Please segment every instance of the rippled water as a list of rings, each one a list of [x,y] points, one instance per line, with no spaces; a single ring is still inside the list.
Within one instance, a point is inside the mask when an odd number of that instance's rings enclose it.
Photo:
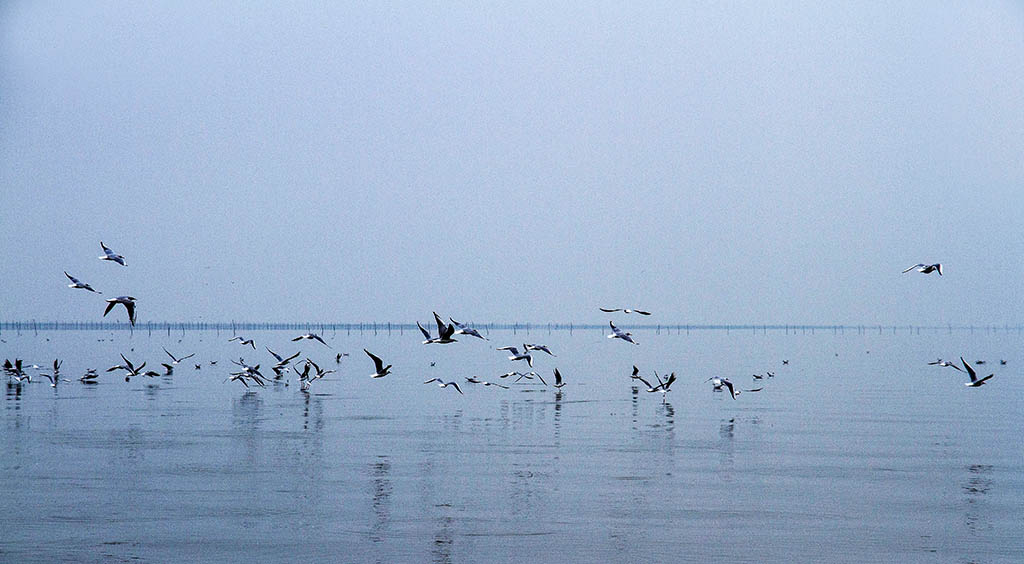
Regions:
[[[1024,562],[1024,411],[1019,334],[819,335],[636,332],[641,347],[605,339],[600,332],[492,332],[490,342],[467,340],[448,346],[422,346],[418,335],[324,335],[334,349],[352,354],[336,365],[333,350],[277,332],[253,332],[259,352],[212,332],[151,335],[78,331],[3,336],[0,355],[48,366],[58,356],[70,381],[52,389],[48,382],[6,386],[0,440],[0,560],[12,562],[95,561],[214,561],[229,562],[322,560],[365,562],[589,561],[774,562]],[[225,380],[233,357],[270,366],[264,344],[286,355],[297,351],[339,371],[316,383],[308,396],[295,383],[251,390]],[[522,367],[493,347],[524,342],[548,343],[557,357],[538,354],[536,370],[546,377],[556,365],[569,383],[562,391],[521,383],[507,390],[464,383],[466,375],[508,384],[497,375]],[[168,360],[161,345],[180,355],[197,352],[171,376],[130,381],[104,372],[96,386],[75,380],[88,367],[103,370],[120,362],[119,353],[153,368]],[[988,359],[984,374],[997,373],[986,387],[967,389],[961,372],[925,365],[936,357],[951,358]],[[628,375],[634,363],[645,373],[677,371],[679,379],[667,397],[634,389]],[[756,387],[751,374],[775,371],[760,393],[744,393],[735,401],[704,383],[709,376],[728,376],[742,388]],[[395,365],[392,376],[375,380],[363,346]],[[421,382],[434,376],[458,380],[466,395]]]

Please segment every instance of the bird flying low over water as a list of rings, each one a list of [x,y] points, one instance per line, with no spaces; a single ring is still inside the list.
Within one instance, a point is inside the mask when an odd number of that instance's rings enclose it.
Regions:
[[[109,248],[101,241],[100,243],[105,255],[98,257],[101,260],[106,260],[115,262],[123,266],[126,266],[126,264],[123,256],[115,253]]]
[[[164,351],[172,360],[172,365],[176,365],[185,360],[195,356],[195,353],[192,353],[186,356],[180,357],[176,357],[168,351],[166,348],[162,347]]]
[[[251,346],[255,350],[256,348],[253,339],[245,339],[240,336],[235,336],[228,340],[228,342],[239,341],[241,345],[246,346]]]
[[[500,347],[495,350],[509,351],[510,355],[508,359],[513,361],[526,360],[531,369],[533,366],[533,358],[524,345],[524,352],[520,353],[517,347],[511,346]]]
[[[63,272],[66,276],[72,283],[68,285],[69,288],[84,289],[95,293],[102,294],[102,292],[99,292],[93,289],[89,284],[81,282],[80,280],[72,276],[65,271]]]
[[[551,356],[555,356],[546,345],[530,344],[524,344],[524,348],[528,351],[532,350],[545,352]]]
[[[934,362],[929,362],[928,365],[932,365],[944,367],[951,367],[956,369],[959,371],[964,371],[954,363],[941,360],[943,359],[938,359]]]
[[[293,342],[305,339],[318,341],[322,344],[331,348],[318,334],[312,333],[308,333],[296,337],[292,339]]]
[[[605,308],[601,307],[600,310],[604,312],[609,313],[621,311],[627,314],[636,313],[640,315],[648,316],[652,314],[650,312],[636,309],[622,308]]]
[[[454,334],[460,334],[472,336],[479,338],[483,340],[489,340],[483,336],[475,329],[464,324],[460,323],[456,321],[450,317],[450,321],[455,327]]]
[[[632,339],[632,335],[628,332],[624,332],[619,329],[610,321],[609,324],[614,334],[608,335],[607,334],[607,338],[613,339],[617,338],[631,343],[635,345],[640,345]]]
[[[565,384],[563,381],[562,377],[558,368],[554,368],[554,376],[555,380],[553,386],[556,388],[562,388]]]
[[[991,374],[983,378],[979,379],[974,369],[961,357],[961,360],[971,380],[970,382],[965,383],[965,386],[970,387],[980,387],[995,374]]]
[[[126,308],[131,325],[134,326],[135,320],[135,298],[130,296],[121,296],[105,300],[108,304],[103,314],[104,318],[117,304],[121,304]]]
[[[927,265],[919,263],[906,269],[901,273],[906,273],[910,271],[915,269],[919,272],[925,274],[929,274],[933,272],[937,272],[941,277],[942,273],[942,264],[938,263]]]
[[[375,365],[375,373],[370,376],[373,378],[380,378],[390,374],[391,365],[384,366],[383,362],[381,359],[364,348],[364,352],[372,359]]]
[[[453,381],[449,382],[445,382],[438,378],[432,378],[432,379],[425,381],[424,384],[428,384],[433,382],[437,382],[439,387],[444,388],[449,386],[453,386],[460,394],[464,394],[460,388],[457,383]]]
[[[417,321],[417,325],[419,329],[424,336],[423,344],[448,344],[458,342],[451,337],[456,333],[454,324],[445,324],[436,312],[433,313],[438,330],[438,337],[432,338],[427,330]]]

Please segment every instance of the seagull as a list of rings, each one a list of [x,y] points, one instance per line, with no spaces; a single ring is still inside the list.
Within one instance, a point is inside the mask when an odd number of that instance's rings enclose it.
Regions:
[[[375,365],[375,373],[370,376],[373,378],[380,378],[390,374],[391,365],[384,366],[381,359],[368,351],[364,348],[364,352],[372,359]]]
[[[622,308],[604,308],[600,308],[600,310],[604,312],[609,313],[621,311],[627,314],[636,313],[640,315],[648,316],[652,314],[650,312],[636,309]]]
[[[120,255],[115,253],[110,249],[101,241],[100,243],[105,255],[98,257],[101,260],[107,260],[115,262],[123,266],[126,266],[125,262],[124,257]]]
[[[1005,365],[1007,364],[1007,360],[1003,359],[1000,360],[1000,365]]]
[[[307,366],[311,365],[315,370],[317,374],[314,378],[311,378],[311,382],[313,380],[322,378],[328,374],[336,372],[333,370],[327,370],[323,369],[311,359],[307,358],[306,363]]]
[[[718,377],[711,377],[704,381],[709,382],[710,381],[713,385],[713,391],[721,391],[723,384],[723,380]]]
[[[287,368],[286,368],[290,362],[301,354],[301,351],[287,358],[282,357],[267,347],[268,352],[279,362],[271,368],[276,373],[275,379],[280,380]]]
[[[524,373],[521,373],[517,371],[512,371],[514,372],[510,372],[500,375],[499,377],[504,379],[513,376],[520,376]]]
[[[610,320],[609,324],[614,334],[608,335],[607,334],[607,338],[613,339],[618,338],[636,345],[640,345],[637,343],[632,339],[631,333],[621,331],[621,330],[614,326],[614,325]]]
[[[562,379],[562,377],[557,367],[554,370],[555,383],[553,385],[554,387],[559,389],[565,385]]]
[[[526,360],[531,369],[533,366],[533,358],[526,349],[524,344],[524,351],[521,355],[517,347],[511,346],[500,347],[495,350],[501,350],[508,351],[511,355],[507,358],[513,361],[522,360]]]
[[[453,381],[449,382],[445,382],[438,378],[432,378],[432,379],[425,381],[424,384],[428,384],[433,382],[437,382],[439,387],[445,388],[452,385],[460,394],[464,394],[463,393],[457,383]]]
[[[107,372],[111,372],[117,370],[122,370],[126,371],[125,381],[128,382],[132,376],[138,376],[146,365],[146,361],[137,367],[122,354],[120,355],[125,364],[123,365],[118,365],[107,369]]]
[[[240,344],[244,346],[251,346],[255,350],[256,348],[253,339],[245,339],[240,336],[236,336],[228,340],[228,342],[236,341],[240,341]]]
[[[963,384],[968,387],[980,387],[984,383],[995,375],[991,374],[979,380],[975,371],[961,356],[961,360],[971,380],[972,381]]]
[[[436,338],[431,338],[430,334],[417,320],[417,325],[425,338],[422,344],[448,344],[458,342],[451,337],[455,332],[455,328],[453,324],[445,324],[436,312],[433,313],[438,330],[439,336]]]
[[[472,336],[485,340],[489,340],[483,336],[475,329],[463,324],[456,321],[450,317],[449,319],[456,329],[454,334],[460,334]]]
[[[166,348],[162,347],[164,351],[172,360],[172,365],[178,365],[180,362],[195,356],[195,352],[190,354],[179,358],[170,353]]]
[[[938,272],[941,277],[942,273],[942,265],[939,263],[928,265],[922,264],[924,263],[919,263],[906,269],[901,273],[906,273],[910,271],[915,269],[919,272],[925,274],[929,274],[933,272]]]
[[[954,363],[941,360],[943,359],[938,359],[934,362],[929,362],[928,365],[934,365],[942,367],[951,367],[956,369],[962,372],[963,370],[958,366]]]
[[[130,296],[120,296],[118,297],[104,300],[108,303],[103,315],[104,317],[118,304],[124,305],[127,311],[131,325],[134,326],[135,320],[135,298]]]
[[[789,364],[789,360],[788,359],[784,359],[782,362],[783,365],[787,365]]]
[[[528,344],[524,344],[524,347],[527,351],[532,350],[538,351],[542,351],[552,356],[557,356],[552,353],[546,345]]]
[[[520,373],[519,376],[515,382],[517,382],[523,379],[528,379],[532,380],[535,376],[540,380],[542,384],[547,385],[546,381],[537,373],[532,371],[527,373]]]
[[[305,339],[311,340],[315,340],[321,343],[330,348],[330,347],[318,334],[312,333],[306,333],[308,334],[301,335],[292,339],[293,342]]]
[[[97,382],[98,375],[95,369],[89,368],[86,372],[79,380],[83,383],[88,384],[96,384]]]
[[[655,371],[655,375],[659,382],[658,386],[652,386],[652,384],[645,379],[638,375],[634,375],[633,379],[638,380],[643,383],[647,387],[646,391],[649,393],[653,393],[661,390],[664,385],[661,381],[656,372]]]
[[[102,294],[102,292],[99,292],[93,289],[89,284],[81,282],[80,280],[72,276],[65,271],[64,272],[65,276],[73,283],[68,285],[69,288],[84,289],[95,293]]]

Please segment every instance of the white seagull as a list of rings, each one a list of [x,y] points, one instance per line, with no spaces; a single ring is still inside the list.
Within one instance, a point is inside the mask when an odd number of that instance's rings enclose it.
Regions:
[[[331,348],[318,334],[312,333],[308,333],[296,337],[292,339],[293,342],[305,339],[308,340],[313,340],[317,341],[330,348]]]
[[[100,243],[105,255],[98,257],[101,260],[107,260],[115,262],[123,266],[126,266],[125,262],[124,257],[120,255],[115,253],[109,248],[101,241]]]
[[[941,360],[943,359],[938,359],[937,361],[928,363],[928,365],[934,365],[944,367],[951,367],[956,369],[959,371],[964,371],[954,363]]]
[[[375,365],[375,373],[370,376],[373,378],[380,378],[390,374],[391,365],[384,366],[382,360],[364,348],[364,352],[372,359]]]
[[[933,272],[938,272],[941,277],[942,273],[942,265],[938,263],[927,265],[919,263],[906,269],[901,273],[906,273],[910,271],[915,269],[919,272],[925,274],[929,274]]]
[[[84,289],[95,293],[102,294],[102,292],[99,292],[93,289],[89,284],[81,282],[80,280],[72,276],[65,271],[64,272],[65,276],[73,283],[68,285],[69,288]]]
[[[170,353],[166,348],[162,347],[164,351],[172,360],[172,365],[178,365],[180,362],[195,356],[195,352],[190,354],[179,358]]]
[[[433,378],[423,383],[428,384],[433,382],[437,382],[439,387],[444,388],[449,386],[453,386],[460,394],[464,394],[460,388],[457,383],[453,381],[449,382],[445,382],[438,378]]]
[[[980,387],[984,383],[995,375],[991,374],[979,380],[975,371],[961,356],[961,360],[971,380],[972,381],[963,384],[968,387]]]
[[[103,314],[104,318],[117,304],[123,305],[127,311],[131,325],[134,326],[135,320],[135,298],[130,296],[121,296],[105,300],[108,304]]]
[[[636,309],[622,308],[604,308],[600,308],[600,310],[604,312],[609,313],[621,311],[627,314],[636,313],[640,315],[648,316],[652,314],[650,312]]]
[[[464,324],[460,323],[456,321],[450,317],[449,319],[456,329],[454,334],[460,334],[477,337],[483,340],[489,340],[483,336],[475,329]]]
[[[557,367],[554,370],[555,383],[553,385],[554,387],[559,389],[565,385],[562,379],[562,377]]]
[[[255,351],[256,349],[253,339],[245,339],[240,336],[235,336],[228,340],[228,342],[239,341],[241,345],[246,346],[251,346]]]
[[[427,330],[417,321],[417,325],[425,339],[422,344],[448,344],[458,342],[451,337],[456,333],[454,324],[445,324],[440,318],[438,314],[435,312],[433,313],[438,330],[439,336],[436,338],[432,338]]]
[[[549,349],[546,345],[530,344],[524,344],[525,349],[529,351],[529,350],[542,351],[552,356],[556,356]]]
[[[607,334],[607,338],[611,339],[618,338],[636,345],[640,345],[632,339],[632,333],[624,332],[619,329],[610,321],[609,324],[614,334],[608,335]]]
[[[533,365],[533,357],[526,349],[524,344],[524,352],[520,353],[517,347],[511,346],[500,347],[495,350],[509,351],[510,355],[508,359],[512,361],[525,360],[532,369]]]

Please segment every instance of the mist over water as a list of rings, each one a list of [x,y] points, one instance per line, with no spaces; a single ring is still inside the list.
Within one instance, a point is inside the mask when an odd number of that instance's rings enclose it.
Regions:
[[[252,331],[259,352],[227,341],[228,333],[189,330],[173,337],[96,331],[64,331],[4,336],[0,354],[48,366],[54,356],[63,359],[62,374],[73,382],[6,385],[2,412],[0,505],[5,507],[0,557],[19,562],[198,559],[221,562],[338,559],[357,561],[583,561],[790,562],[794,561],[1019,562],[1024,555],[1020,544],[1024,466],[1017,434],[1024,423],[1016,334],[804,334],[692,331],[688,336],[635,330],[640,347],[606,339],[601,331],[532,331],[491,331],[491,342],[468,340],[444,347],[424,346],[413,336],[323,334],[332,349],[310,342],[291,343],[294,332]],[[263,346],[338,369],[303,394],[295,383],[248,389],[225,379],[240,355],[250,364],[273,362]],[[560,392],[535,384],[514,384],[498,375],[521,367],[494,347],[524,342],[546,343],[558,357],[537,354],[534,370],[546,377],[557,366],[568,384]],[[198,353],[169,376],[130,380],[104,372],[95,386],[74,381],[88,367],[104,370],[126,358],[153,366],[168,360],[161,346],[176,354]],[[967,390],[965,374],[925,363],[961,354],[997,375],[986,387]],[[680,378],[666,397],[635,388],[628,375],[636,363],[646,378],[675,371]],[[709,376],[728,376],[740,389],[765,388],[733,399],[704,383]],[[393,375],[375,380],[364,347],[394,365]],[[465,395],[421,382],[434,377],[459,381]],[[510,390],[465,383],[467,375],[510,385]],[[776,378],[754,381],[751,375],[771,370]],[[351,353],[336,364],[336,352]]]

